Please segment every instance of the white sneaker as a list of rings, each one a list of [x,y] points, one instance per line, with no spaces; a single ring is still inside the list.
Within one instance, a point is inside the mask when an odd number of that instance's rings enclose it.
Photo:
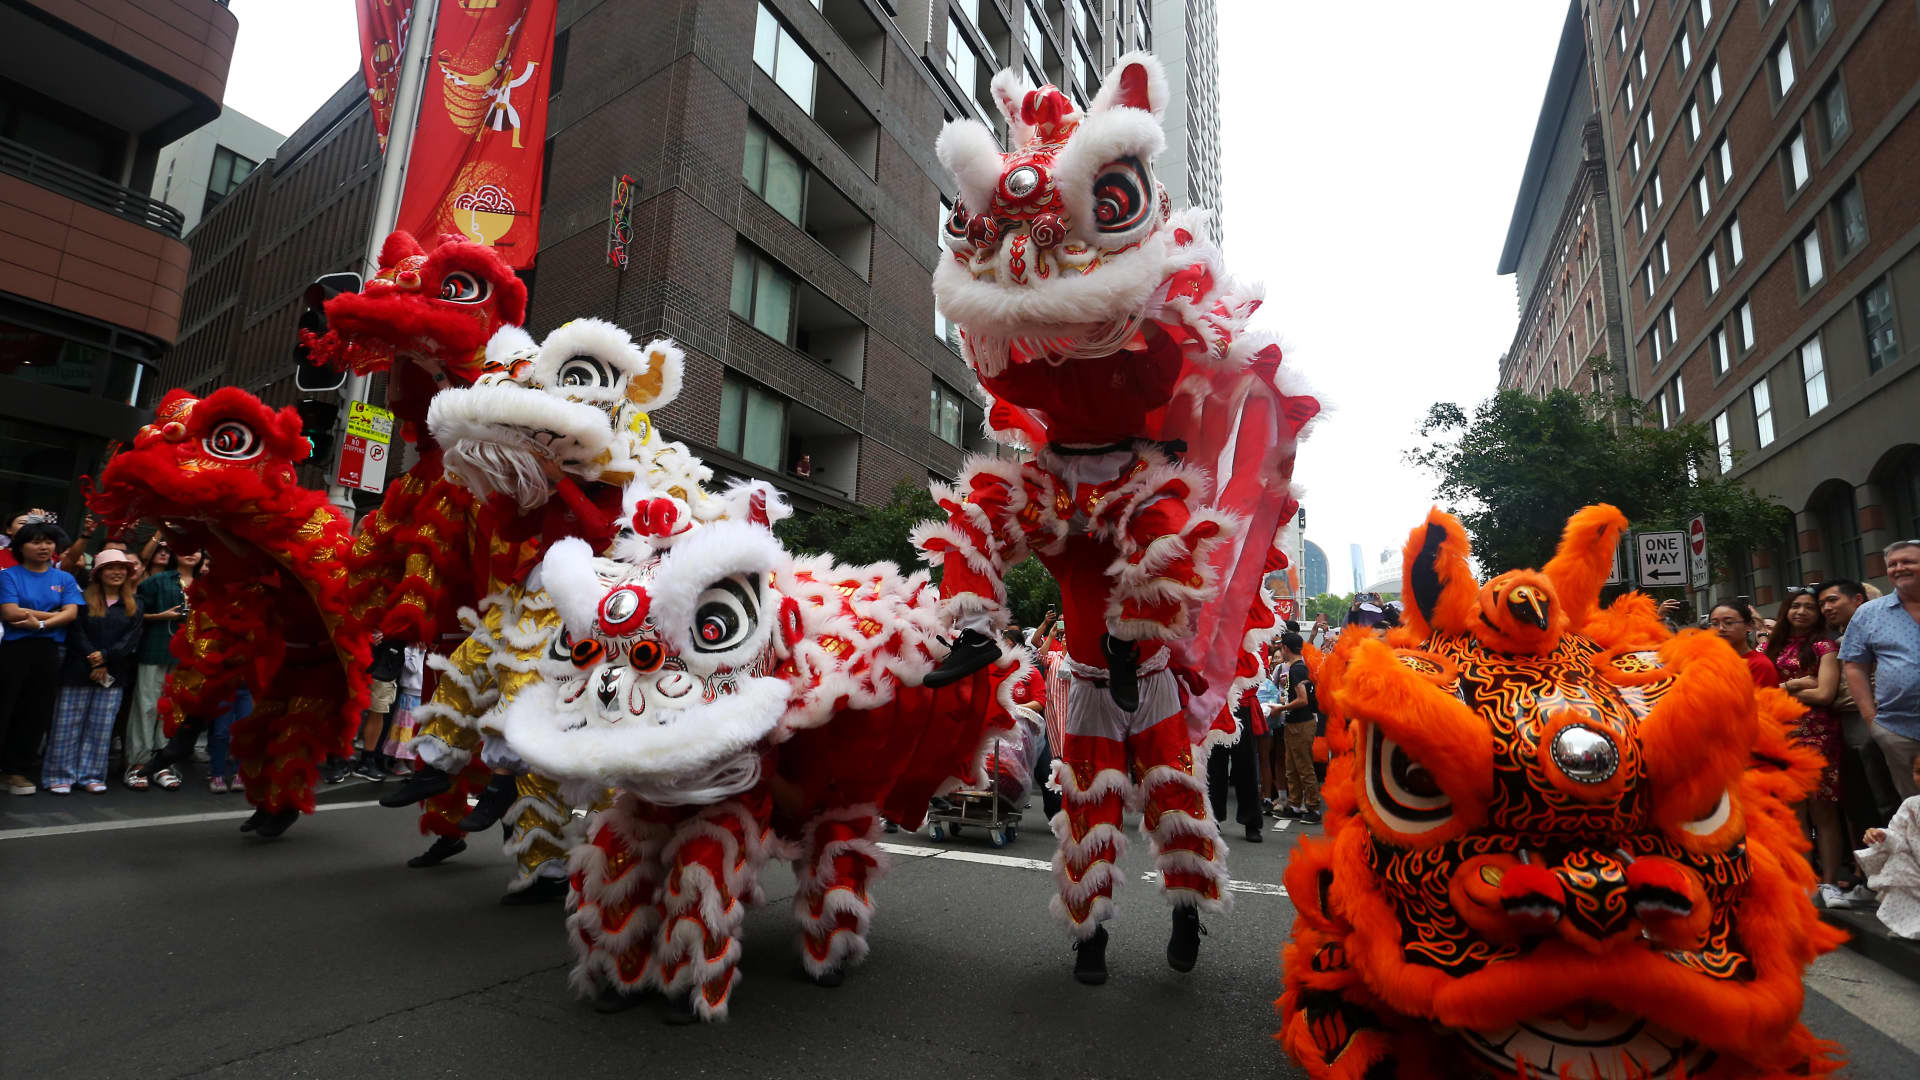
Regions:
[[[1831,910],[1850,908],[1852,904],[1844,893],[1836,885],[1829,883],[1821,883],[1818,887],[1817,892],[1819,903],[1821,907]]]
[[[1851,907],[1872,909],[1878,906],[1878,896],[1864,884],[1859,884],[1842,894]]]

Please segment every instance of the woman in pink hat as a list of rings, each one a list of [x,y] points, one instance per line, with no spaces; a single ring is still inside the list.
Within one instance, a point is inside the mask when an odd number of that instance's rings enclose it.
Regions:
[[[125,551],[109,549],[96,554],[79,617],[69,629],[61,671],[61,688],[43,767],[43,786],[54,795],[69,795],[76,784],[95,794],[107,791],[104,778],[114,722],[125,689],[134,674],[135,655],[143,624],[131,579],[134,561]]]

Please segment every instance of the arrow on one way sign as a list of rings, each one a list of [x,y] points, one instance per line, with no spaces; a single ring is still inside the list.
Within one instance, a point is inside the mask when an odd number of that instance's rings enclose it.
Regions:
[[[1641,587],[1685,586],[1688,575],[1688,539],[1685,531],[1639,532],[1634,538]]]

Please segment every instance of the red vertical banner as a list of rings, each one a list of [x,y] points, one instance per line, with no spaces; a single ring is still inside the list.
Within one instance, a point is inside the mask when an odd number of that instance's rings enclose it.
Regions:
[[[414,134],[397,226],[419,237],[458,232],[474,242],[492,246],[509,266],[519,269],[532,265],[538,246],[537,222],[557,0],[440,0],[418,124]]]
[[[380,149],[385,152],[398,83],[400,61],[405,48],[406,36],[411,14],[412,0],[355,0],[360,34],[362,66]]]

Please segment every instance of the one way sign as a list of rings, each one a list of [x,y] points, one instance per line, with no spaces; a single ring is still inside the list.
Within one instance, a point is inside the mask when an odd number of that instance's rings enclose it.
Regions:
[[[1682,587],[1686,585],[1689,566],[1687,536],[1683,531],[1641,532],[1635,535],[1640,587]]]

